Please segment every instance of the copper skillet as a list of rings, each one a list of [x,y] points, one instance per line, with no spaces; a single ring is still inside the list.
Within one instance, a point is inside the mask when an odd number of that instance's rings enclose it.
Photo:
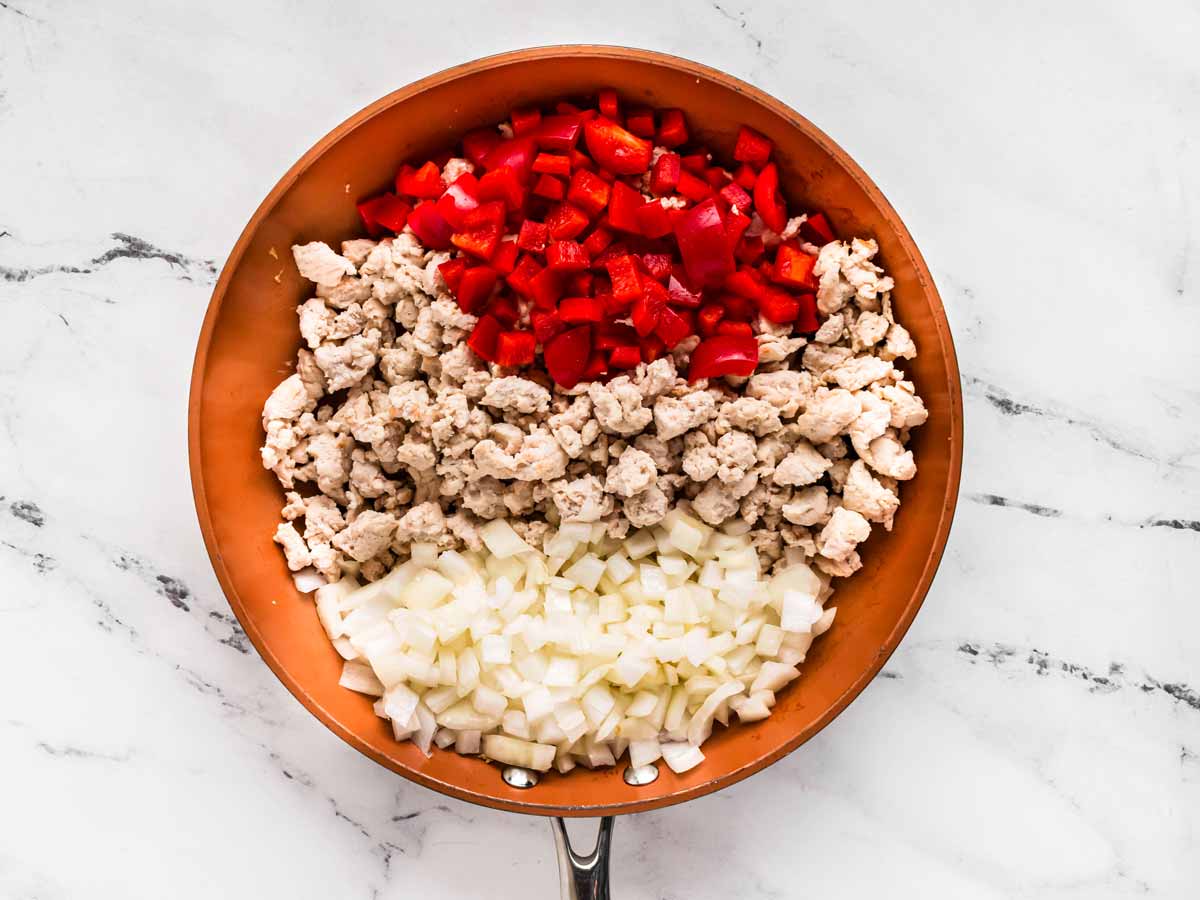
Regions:
[[[274,187],[243,230],[218,281],[199,337],[189,400],[189,463],[199,522],[215,572],[233,610],[259,653],[296,698],[336,734],[361,752],[412,781],[462,800],[529,815],[604,817],[596,851],[585,857],[570,851],[561,817],[555,822],[564,896],[607,897],[607,855],[613,815],[665,807],[724,788],[764,768],[808,740],[844,709],[875,675],[907,631],[932,581],[946,543],[958,492],[962,449],[962,409],[958,369],[948,323],[932,278],[908,231],[880,191],[842,149],[795,111],[742,81],[696,63],[651,51],[569,44],[490,56],[431,76],[378,100],[337,127],[303,156]],[[649,784],[628,785],[620,769],[550,774],[531,788],[514,787],[492,765],[443,750],[426,759],[410,744],[397,744],[365,698],[337,687],[341,659],[328,643],[309,602],[300,598],[270,538],[281,507],[279,487],[259,463],[261,406],[269,391],[290,372],[298,341],[294,306],[308,294],[289,257],[295,241],[324,240],[333,244],[359,231],[354,201],[387,185],[400,162],[427,156],[457,140],[467,129],[504,119],[511,107],[592,93],[606,85],[652,106],[684,108],[692,132],[728,159],[738,124],[748,124],[774,139],[787,194],[803,208],[823,208],[839,234],[874,237],[895,283],[895,305],[921,351],[909,369],[931,414],[913,443],[921,472],[904,490],[904,505],[894,532],[874,534],[864,552],[865,568],[837,589],[838,625],[813,646],[800,681],[782,693],[773,715],[763,722],[718,731],[705,746],[706,763],[681,776],[665,769]]]

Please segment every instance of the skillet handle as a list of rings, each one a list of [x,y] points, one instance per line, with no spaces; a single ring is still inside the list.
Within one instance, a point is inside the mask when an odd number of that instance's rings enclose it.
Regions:
[[[596,845],[587,855],[581,855],[571,848],[564,820],[560,818],[554,818],[552,824],[555,839],[560,881],[560,895],[563,900],[609,900],[609,863],[613,818],[609,816],[601,819]]]

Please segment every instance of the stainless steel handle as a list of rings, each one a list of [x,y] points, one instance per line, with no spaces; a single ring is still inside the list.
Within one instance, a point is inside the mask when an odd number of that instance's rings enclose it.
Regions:
[[[564,820],[556,817],[552,823],[554,834],[560,879],[560,893],[562,900],[609,900],[609,861],[613,821],[613,817],[602,817],[595,847],[586,855],[581,855],[571,848]]]

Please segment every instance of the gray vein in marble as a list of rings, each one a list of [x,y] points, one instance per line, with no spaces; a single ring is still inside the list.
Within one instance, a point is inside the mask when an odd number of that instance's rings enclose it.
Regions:
[[[9,505],[9,511],[15,517],[36,527],[42,527],[45,523],[45,517],[38,505],[30,501],[12,501]],[[0,500],[5,499],[0,496]]]
[[[1123,663],[1111,662],[1106,673],[1100,673],[1080,664],[1076,664],[1034,648],[1022,649],[998,642],[987,645],[965,641],[956,649],[973,663],[983,660],[998,668],[1013,664],[1023,663],[1041,677],[1055,671],[1088,683],[1090,692],[1108,694],[1127,688],[1133,688],[1147,694],[1163,694],[1200,713],[1200,692],[1184,683],[1160,681],[1146,673],[1142,679],[1130,677]]]
[[[1166,519],[1152,519],[1142,524],[1140,527],[1147,528],[1165,528],[1200,532],[1200,521],[1196,520]]]
[[[722,16],[729,21],[736,23],[740,29],[754,44],[757,50],[761,52],[763,49],[763,39],[749,29],[745,13],[740,13],[735,15],[713,0],[710,0],[710,6]]]
[[[15,268],[0,266],[0,280],[15,283],[25,282],[49,274],[90,274],[117,260],[125,259],[140,260],[163,260],[174,269],[178,269],[182,279],[192,282],[194,273],[203,276],[204,280],[211,282],[217,274],[217,266],[213,260],[186,256],[182,253],[162,249],[141,238],[121,232],[114,232],[109,236],[118,244],[80,265],[57,264],[48,266]]]
[[[16,15],[27,19],[31,21],[36,21],[40,22],[40,20],[22,10],[2,0],[0,0],[0,9],[10,12]]]
[[[0,540],[1,545],[13,551],[24,558],[29,559],[35,570],[40,574],[45,574],[57,566],[57,562],[54,558],[39,552],[28,550],[6,540]]]
[[[118,754],[104,752],[68,744],[55,745],[40,740],[36,745],[39,750],[53,757],[112,762],[126,762],[132,758],[132,752],[128,750]]]
[[[971,502],[992,506],[1016,509],[1039,516],[1051,518],[1061,517],[1063,514],[1061,510],[1053,508],[1015,500],[998,495],[982,493],[968,495],[967,499]]]

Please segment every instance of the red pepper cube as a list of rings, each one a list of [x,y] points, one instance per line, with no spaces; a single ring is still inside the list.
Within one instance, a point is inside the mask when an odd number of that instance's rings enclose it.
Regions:
[[[660,238],[670,233],[672,229],[672,223],[667,211],[659,200],[650,200],[639,207],[636,213],[636,217],[641,235],[650,238]]]
[[[616,121],[619,115],[619,106],[618,97],[615,89],[607,88],[600,90],[598,96],[598,106],[600,114]]]
[[[674,148],[686,143],[689,136],[683,111],[676,108],[662,110],[656,141],[660,145],[670,148]]]
[[[724,320],[718,323],[716,331],[717,335],[742,336],[753,337],[753,329],[749,322],[739,321]]]
[[[590,223],[587,214],[582,210],[570,203],[564,202],[555,207],[546,217],[546,224],[550,238],[557,241],[572,240],[583,232]]]
[[[456,299],[461,310],[466,313],[475,314],[482,310],[492,293],[498,278],[498,273],[489,266],[477,266],[466,269],[462,274],[455,292]]]
[[[494,128],[480,128],[468,132],[463,139],[463,148],[464,156],[475,165],[480,166],[495,147],[501,142],[502,138]]]
[[[627,130],[640,137],[647,138],[653,138],[655,134],[654,112],[651,108],[642,106],[632,108],[626,117],[625,126]]]
[[[604,310],[602,302],[593,297],[566,297],[558,303],[558,314],[562,321],[568,324],[597,323],[603,320]]]
[[[724,289],[747,299],[756,300],[763,296],[767,289],[767,285],[761,275],[751,268],[741,268],[726,277],[723,284]]]
[[[593,274],[589,271],[580,271],[570,275],[566,282],[564,293],[573,296],[588,296],[592,294],[592,288],[594,280]]]
[[[526,219],[521,224],[516,244],[523,250],[540,253],[544,251],[548,241],[549,231],[548,226],[531,219]]]
[[[640,234],[640,229],[637,217],[637,210],[644,205],[646,201],[640,193],[622,182],[615,182],[612,187],[608,208],[608,221],[611,228],[636,234]]]
[[[373,210],[374,218],[378,225],[397,233],[403,230],[413,207],[390,192],[381,196],[381,202]]]
[[[728,375],[748,376],[752,374],[758,363],[758,346],[756,340],[752,333],[747,335],[717,335],[701,341],[691,354],[688,377],[691,383],[702,378],[710,378]]]
[[[668,281],[668,302],[673,306],[685,308],[699,308],[702,299],[700,293],[690,291],[673,272]]]
[[[440,214],[456,229],[465,227],[467,215],[480,205],[479,183],[472,173],[464,173],[450,185],[435,203]]]
[[[570,157],[565,155],[546,153],[538,153],[533,162],[532,171],[541,174],[547,174],[564,177],[569,177],[571,173],[571,164]]]
[[[800,310],[800,304],[797,297],[777,288],[768,288],[758,303],[759,313],[766,319],[774,323],[781,324],[794,322]]]
[[[725,314],[725,309],[720,304],[710,303],[699,308],[697,315],[697,325],[699,333],[706,337],[715,334],[718,324]]]
[[[733,156],[736,161],[751,164],[759,169],[768,163],[773,149],[772,141],[748,126],[742,125],[737,134]]]
[[[547,269],[557,272],[573,272],[582,271],[588,268],[590,261],[586,250],[579,243],[569,240],[551,241],[546,250]]]
[[[553,176],[546,174],[540,175],[533,188],[533,194],[550,200],[562,200],[565,195],[565,188],[561,180]]]
[[[523,107],[513,109],[510,116],[514,136],[523,136],[534,132],[540,124],[542,119],[541,111],[535,107]]]
[[[725,226],[727,242],[731,248],[736,248],[742,236],[752,222],[749,216],[740,212],[736,213],[730,211],[725,218]]]
[[[753,197],[755,209],[768,228],[778,233],[784,230],[788,218],[786,206],[779,192],[779,175],[775,163],[769,163],[761,170],[755,184]]]
[[[788,244],[783,244],[778,248],[772,277],[777,282],[793,288],[815,291],[818,285],[814,272],[816,258]]]
[[[695,202],[700,202],[713,195],[713,188],[707,181],[685,170],[680,173],[676,190],[679,194]]]
[[[502,227],[505,221],[505,207],[502,201],[489,201],[463,213],[463,222],[464,230],[471,230],[487,226]]]
[[[799,310],[794,323],[794,329],[799,332],[812,332],[817,330],[819,326],[817,314],[816,297],[812,294],[802,294],[797,297],[799,304]]]
[[[502,201],[508,210],[519,210],[525,203],[525,189],[514,170],[509,166],[503,166],[485,174],[479,181],[477,194],[480,201]]]
[[[462,277],[467,267],[466,260],[461,257],[457,257],[446,261],[438,266],[438,271],[447,287],[452,292],[457,292]]]
[[[610,293],[602,295],[597,293],[597,298],[603,300],[606,314],[610,319],[627,317],[633,303],[633,299],[619,299],[615,297]]]
[[[467,341],[468,346],[480,357],[485,360],[491,362],[495,361],[498,338],[502,330],[501,322],[492,315],[484,315],[478,321]]]
[[[643,281],[642,289],[642,295],[634,301],[630,316],[632,324],[640,336],[645,337],[655,330],[662,313],[666,309],[669,297],[666,288],[657,282],[648,279]]]
[[[583,124],[577,114],[560,114],[545,117],[532,137],[538,148],[563,153],[573,151],[583,130]]]
[[[573,148],[567,153],[571,163],[572,170],[583,169],[590,171],[595,170],[595,164],[586,154]]]
[[[619,175],[639,175],[650,168],[653,146],[651,142],[635,135],[610,119],[598,117],[587,121],[584,126],[584,138],[589,153],[599,166]]]
[[[578,384],[587,369],[591,354],[591,326],[583,325],[565,331],[555,336],[546,343],[543,350],[543,358],[547,371],[555,383],[568,390]]]
[[[396,175],[395,184],[397,193],[403,194],[422,199],[431,199],[440,196],[443,190],[440,167],[430,160],[419,169],[415,169],[410,165],[404,164]]]
[[[665,345],[657,336],[653,334],[641,340],[641,345],[642,361],[649,363],[663,356],[666,351]]]
[[[607,355],[600,351],[593,351],[590,357],[586,368],[582,377],[584,381],[593,381],[602,377],[608,373]]]
[[[555,109],[557,113],[565,115],[571,115],[578,116],[582,111],[578,106],[568,101],[557,101],[555,105]]]
[[[635,329],[630,325],[619,322],[608,322],[597,327],[594,338],[594,348],[604,350],[609,350],[619,347],[638,346],[639,338]]]
[[[513,271],[518,257],[519,249],[515,240],[502,238],[490,262],[491,267],[501,274],[506,275]]]
[[[643,269],[653,278],[661,282],[666,282],[671,275],[672,269],[672,260],[669,254],[662,253],[643,253],[640,258]]]
[[[390,197],[394,197],[393,193],[385,193],[359,201],[356,205],[360,218],[368,234],[372,237],[377,237],[381,235],[383,230],[379,223],[377,216],[378,212],[387,206]]]
[[[612,243],[614,237],[611,231],[603,227],[597,227],[583,240],[583,245],[594,262],[599,255]]]
[[[631,256],[627,255],[622,255],[613,258],[606,266],[612,283],[613,296],[619,300],[634,300],[642,295],[641,279]]]
[[[726,185],[720,189],[719,195],[731,207],[736,207],[741,211],[745,211],[751,209],[753,201],[751,196],[741,185],[734,181]]]
[[[723,294],[718,300],[725,309],[726,318],[748,321],[756,315],[756,301],[748,298],[733,294]]]
[[[548,267],[543,269],[531,279],[529,298],[537,308],[545,310],[554,309],[558,300],[562,297],[564,289],[564,281],[563,274]]]
[[[713,199],[709,198],[690,209],[674,223],[674,232],[689,282],[698,287],[722,283],[727,275],[734,270],[734,262],[719,209]]]
[[[621,346],[613,348],[609,353],[608,362],[613,369],[627,370],[636,368],[642,361],[642,354],[639,346]]]
[[[702,174],[703,179],[716,191],[719,191],[722,187],[731,182],[731,176],[721,166],[709,166]]]
[[[652,168],[650,182],[651,192],[659,196],[664,196],[671,193],[678,185],[682,169],[679,155],[674,153],[663,153],[655,162]]]
[[[698,153],[684,156],[681,157],[681,165],[682,169],[698,176],[701,176],[710,163],[710,155],[706,153]]]
[[[592,217],[599,215],[609,203],[610,194],[612,189],[610,184],[595,174],[584,169],[579,169],[572,175],[567,195],[568,200]]]
[[[516,293],[528,299],[532,299],[534,291],[532,284],[533,280],[544,268],[531,256],[525,255],[519,259],[512,272],[505,280]]]
[[[733,181],[748,192],[753,190],[757,177],[757,172],[748,164],[744,163],[735,171]]]
[[[504,331],[498,337],[495,362],[499,365],[509,367],[517,367],[531,364],[534,360],[536,340],[533,332],[519,331]]]
[[[536,340],[540,343],[544,344],[563,330],[564,326],[556,311],[547,311],[534,309],[530,314],[530,320]]]
[[[490,152],[483,162],[484,170],[491,171],[507,166],[512,169],[521,183],[527,183],[531,175],[533,159],[536,152],[534,141],[528,137],[516,137],[499,142]]]
[[[667,349],[672,349],[693,332],[691,323],[684,317],[668,306],[661,310],[654,332],[664,343]]]
[[[438,211],[435,204],[430,201],[424,201],[416,206],[409,215],[407,224],[427,248],[435,250],[445,250],[451,246],[453,228]]]
[[[821,245],[832,242],[834,238],[833,232],[824,214],[820,213],[813,213],[800,226],[801,235],[814,244]]]
[[[735,255],[738,261],[747,264],[753,264],[763,257],[765,250],[765,246],[761,236],[756,235],[750,237],[744,236],[739,240],[735,250]]]

